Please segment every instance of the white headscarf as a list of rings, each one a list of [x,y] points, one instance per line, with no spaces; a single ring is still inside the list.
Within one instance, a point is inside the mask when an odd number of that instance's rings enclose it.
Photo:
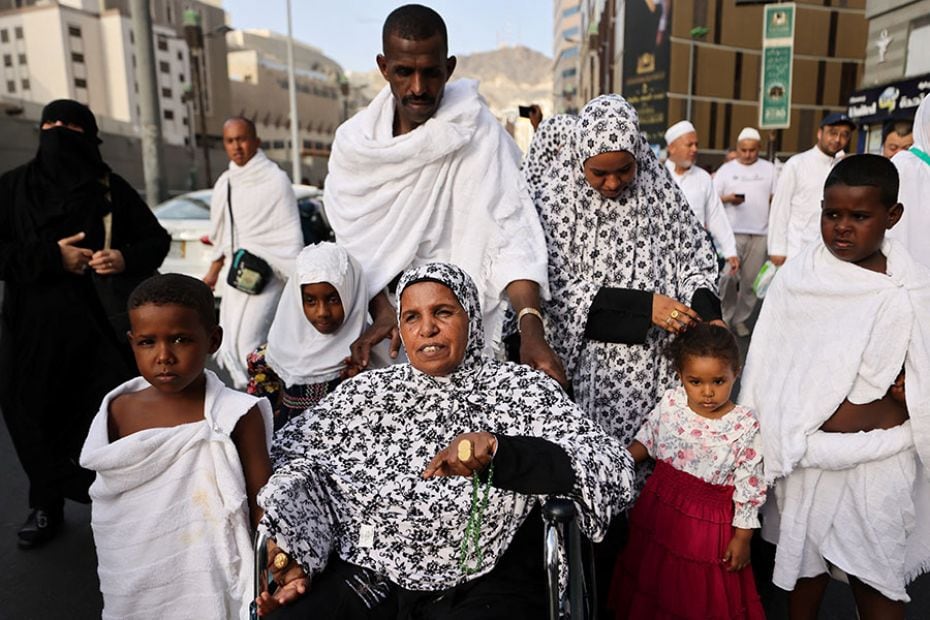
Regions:
[[[350,344],[358,338],[365,326],[367,313],[367,294],[365,278],[357,261],[343,248],[333,243],[326,242],[304,248],[296,258],[296,275],[289,279],[281,298],[269,333],[266,362],[288,386],[325,382],[337,378],[344,365],[343,361],[350,353]],[[322,282],[330,283],[340,295],[346,318],[340,328],[332,334],[321,334],[304,315],[301,285]]]

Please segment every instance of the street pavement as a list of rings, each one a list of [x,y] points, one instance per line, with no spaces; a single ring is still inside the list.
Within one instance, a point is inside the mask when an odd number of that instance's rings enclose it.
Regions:
[[[27,481],[19,465],[5,426],[0,427],[0,490],[3,498],[0,507],[0,620],[79,620],[99,618],[102,604],[96,572],[96,559],[90,524],[90,507],[67,501],[65,508],[65,524],[58,537],[42,548],[28,551],[19,550],[16,545],[16,532],[27,515]],[[820,620],[846,620],[856,618],[854,603],[848,586],[834,581],[830,584]],[[907,607],[907,620],[930,619],[930,575],[924,575],[909,586],[909,592],[913,600]],[[787,618],[786,593],[768,584],[760,590],[768,619]],[[773,547],[757,542],[753,552],[753,564],[760,582],[769,583]],[[744,350],[749,339],[741,339],[741,346]],[[0,299],[2,299],[2,282],[0,282]]]

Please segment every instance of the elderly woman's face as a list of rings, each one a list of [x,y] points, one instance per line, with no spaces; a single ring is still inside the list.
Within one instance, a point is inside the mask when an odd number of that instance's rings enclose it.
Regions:
[[[441,376],[449,374],[457,368],[464,358],[468,337],[468,316],[449,287],[435,282],[425,281],[406,286],[401,296],[400,331],[409,360],[416,369],[433,376]]]
[[[615,151],[602,153],[588,158],[583,165],[584,175],[588,183],[604,197],[611,199],[619,197],[635,180],[637,168],[636,161],[632,154],[627,151]]]

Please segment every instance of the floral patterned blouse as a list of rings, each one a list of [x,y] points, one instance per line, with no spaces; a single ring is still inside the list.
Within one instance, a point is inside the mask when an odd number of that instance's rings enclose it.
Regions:
[[[706,418],[689,409],[685,389],[679,386],[666,391],[637,434],[635,439],[643,444],[652,458],[664,461],[676,468],[712,484],[734,486],[734,527],[751,529],[759,527],[758,510],[765,501],[766,487],[762,472],[761,441],[758,422],[751,410],[739,405],[719,419]]]

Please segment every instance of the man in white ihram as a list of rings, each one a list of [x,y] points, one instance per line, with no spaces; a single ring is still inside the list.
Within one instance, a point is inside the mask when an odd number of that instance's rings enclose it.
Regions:
[[[215,356],[219,365],[227,371],[237,389],[244,389],[248,383],[246,356],[266,341],[284,284],[303,245],[299,216],[295,195],[287,175],[262,152],[254,124],[247,119],[235,117],[226,121],[223,128],[224,147],[230,160],[229,168],[216,180],[211,199],[211,239],[214,250],[214,259],[203,281],[213,288],[217,286],[222,267],[235,249],[243,248],[265,260],[274,269],[274,275],[260,293],[251,295],[236,289],[225,282],[220,283],[222,293],[219,320],[223,333],[223,341]]]
[[[352,345],[353,363],[366,368],[371,347],[387,337],[392,339],[392,356],[400,346],[395,312],[389,294],[392,282],[407,268],[435,261],[453,262],[471,275],[480,293],[487,342],[499,354],[504,314],[509,301],[517,315],[521,338],[521,360],[567,385],[561,363],[546,342],[540,310],[540,295],[548,295],[547,253],[541,225],[520,173],[520,151],[482,101],[474,81],[462,80],[446,85],[456,66],[456,57],[447,55],[447,30],[441,17],[430,8],[410,4],[394,10],[385,21],[382,34],[383,51],[376,63],[388,84],[369,105],[337,130],[325,186],[324,203],[338,241],[362,264],[368,282],[373,325]]]
[[[713,180],[710,174],[695,164],[698,151],[698,136],[693,124],[685,119],[669,127],[665,134],[668,154],[666,165],[673,179],[682,191],[698,220],[711,235],[715,246],[719,253],[726,258],[728,265],[727,272],[735,273],[740,268],[733,231],[726,214],[722,203],[713,186]]]

